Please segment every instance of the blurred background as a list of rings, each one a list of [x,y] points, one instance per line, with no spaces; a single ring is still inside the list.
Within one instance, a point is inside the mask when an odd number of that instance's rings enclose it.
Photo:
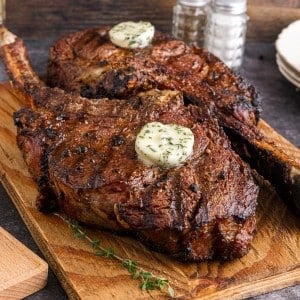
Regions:
[[[175,0],[136,0],[132,1],[116,0],[111,1],[107,0],[100,1],[94,0],[54,0],[50,1],[38,0],[28,0],[24,1],[16,0],[6,0],[6,11],[7,9],[6,23],[10,30],[26,39],[55,38],[83,28],[104,25],[111,25],[123,20],[147,20],[153,23],[157,29],[170,33],[172,24],[172,8],[176,2]],[[250,18],[248,25],[247,36],[247,40],[264,41],[271,41],[275,39],[282,28],[286,26],[293,21],[300,18],[300,0],[248,0],[248,14]],[[113,11],[115,15],[113,19],[111,17]]]

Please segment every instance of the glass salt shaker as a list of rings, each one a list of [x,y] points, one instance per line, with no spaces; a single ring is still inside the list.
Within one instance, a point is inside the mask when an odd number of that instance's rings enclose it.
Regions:
[[[199,46],[203,46],[204,40],[204,31],[206,20],[206,10],[210,0],[177,0],[176,4],[173,8],[173,21],[172,32],[173,36],[182,40],[187,43]]]
[[[207,13],[207,21],[205,29],[205,37],[204,46],[206,49],[214,54],[227,64],[233,71],[238,71],[242,65],[246,35],[248,17],[246,13],[247,9],[247,0],[233,0],[229,1],[225,0],[212,0],[212,1]]]
[[[4,25],[6,14],[6,1],[4,0],[0,0],[0,25]]]

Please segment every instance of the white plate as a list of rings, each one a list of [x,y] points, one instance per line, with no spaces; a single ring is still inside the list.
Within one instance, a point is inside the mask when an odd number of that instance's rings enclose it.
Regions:
[[[275,46],[277,51],[280,55],[286,62],[289,65],[298,72],[300,72],[300,20],[299,20],[292,22],[289,26],[283,29],[279,35],[277,41],[276,39]]]
[[[295,76],[295,74],[280,60],[280,56],[276,55],[276,59],[279,70],[281,73],[287,80],[298,88],[300,88],[300,77]]]
[[[300,80],[300,72],[298,71],[292,66],[277,52],[276,55],[276,60],[278,61],[285,66],[285,68],[289,70],[289,72],[293,74],[292,76],[293,76],[299,80]]]
[[[288,76],[291,79],[295,82],[300,83],[300,74],[293,69],[287,64],[285,62],[277,52],[276,56],[276,60],[278,67],[279,67],[284,70],[284,71]]]

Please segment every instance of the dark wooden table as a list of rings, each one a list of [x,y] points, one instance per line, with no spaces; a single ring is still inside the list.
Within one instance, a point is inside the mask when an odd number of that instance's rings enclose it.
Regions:
[[[60,36],[79,29],[93,26],[110,25],[125,20],[149,20],[159,29],[167,32],[171,31],[172,6],[175,1],[91,1],[69,1],[65,0],[57,1],[26,1],[26,6],[18,1],[10,0],[7,4],[7,26],[10,30],[23,37],[29,50],[29,54],[34,68],[41,75],[45,74],[49,46]],[[252,20],[248,28],[248,35],[244,63],[241,72],[259,91],[263,109],[261,117],[280,133],[297,146],[300,147],[300,92],[282,77],[276,66],[275,57],[274,41],[281,28],[295,19],[300,17],[300,1],[254,1],[249,1],[249,13]],[[0,225],[35,252],[42,257],[41,253],[36,245],[14,206],[2,186],[0,184]],[[27,298],[29,299],[68,299],[55,276],[50,269],[48,284],[44,289]],[[270,299],[300,299],[300,285],[263,295],[251,299],[261,300]],[[270,20],[267,15],[264,23],[261,19],[261,11],[274,11]],[[3,66],[0,66],[0,81],[7,80]],[[274,24],[273,28],[259,30],[261,24]],[[273,9],[272,4],[276,5]]]

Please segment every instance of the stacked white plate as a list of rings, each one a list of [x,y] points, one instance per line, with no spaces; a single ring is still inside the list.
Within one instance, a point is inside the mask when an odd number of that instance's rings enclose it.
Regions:
[[[278,67],[282,75],[290,82],[298,88],[300,88],[300,20],[297,20],[282,30],[277,39],[275,45],[277,53],[276,54],[276,59]]]

